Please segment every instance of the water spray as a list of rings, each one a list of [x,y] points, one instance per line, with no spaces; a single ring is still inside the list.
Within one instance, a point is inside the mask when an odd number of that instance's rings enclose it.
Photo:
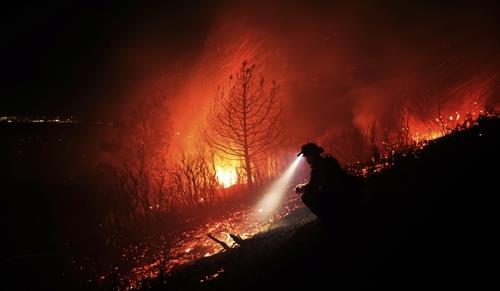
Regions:
[[[280,178],[271,185],[267,192],[257,205],[257,211],[259,212],[260,216],[266,218],[273,214],[277,210],[281,204],[286,193],[289,188],[290,181],[291,181],[296,170],[299,164],[302,159],[302,155],[295,158],[295,159],[285,172],[284,172]]]

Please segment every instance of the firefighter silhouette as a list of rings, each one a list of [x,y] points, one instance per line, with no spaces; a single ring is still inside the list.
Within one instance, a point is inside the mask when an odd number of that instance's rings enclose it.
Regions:
[[[355,187],[353,183],[353,179],[340,165],[336,158],[328,154],[323,154],[324,150],[314,143],[307,143],[302,146],[300,151],[297,156],[303,155],[306,159],[311,168],[310,178],[307,183],[297,185],[295,188],[295,193],[302,194],[301,198],[304,204],[317,216],[320,221],[329,223],[343,218],[346,210],[352,206],[352,200]]]

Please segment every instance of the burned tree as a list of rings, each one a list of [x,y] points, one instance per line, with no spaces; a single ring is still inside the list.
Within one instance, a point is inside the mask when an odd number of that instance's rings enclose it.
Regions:
[[[361,128],[357,126],[353,125],[337,131],[330,130],[326,131],[323,135],[318,138],[318,143],[323,145],[326,149],[336,157],[342,165],[364,160],[370,156],[370,145]]]
[[[148,222],[157,212],[165,208],[163,202],[167,200],[167,191],[166,179],[168,174],[165,165],[165,156],[170,142],[170,117],[166,105],[166,96],[160,92],[141,99],[136,103],[133,110],[123,119],[114,123],[114,127],[111,135],[103,144],[103,150],[108,154],[108,160],[113,170],[115,182],[122,199],[127,206],[129,219],[136,224]]]
[[[212,147],[230,159],[239,160],[244,169],[248,186],[253,187],[253,168],[256,161],[262,158],[266,152],[276,147],[283,135],[283,108],[277,84],[274,80],[268,86],[263,77],[257,78],[255,74],[255,66],[249,66],[244,62],[235,77],[231,76],[227,87],[219,87],[213,107],[208,116],[208,127],[204,134],[207,141]]]
[[[179,160],[173,164],[169,172],[170,177],[169,182],[172,194],[170,197],[174,199],[175,205],[188,209],[193,209],[199,207],[211,205],[215,202],[216,196],[216,191],[219,185],[216,176],[215,170],[212,153],[208,153],[202,148],[197,148],[195,153],[187,153],[181,150],[178,152]]]

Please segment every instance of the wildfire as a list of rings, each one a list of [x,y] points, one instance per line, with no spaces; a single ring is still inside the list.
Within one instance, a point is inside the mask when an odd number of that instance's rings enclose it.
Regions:
[[[237,182],[237,178],[238,176],[236,171],[234,168],[226,166],[217,166],[215,167],[216,173],[216,177],[220,184],[225,188],[227,188],[233,185]]]
[[[168,247],[164,243],[170,239],[160,236],[149,236],[146,241],[138,245],[134,245],[124,249],[123,260],[134,266],[131,271],[118,272],[121,284],[120,290],[130,290],[140,288],[142,280],[156,278],[162,269],[169,273],[177,266],[184,265],[192,261],[210,256],[224,251],[221,245],[208,238],[206,233],[213,233],[226,243],[231,246],[234,241],[229,234],[233,233],[238,234],[245,238],[249,238],[262,231],[271,229],[274,222],[288,215],[295,209],[303,206],[297,195],[287,195],[283,202],[284,207],[277,212],[271,219],[262,220],[260,214],[255,212],[251,207],[245,208],[232,212],[222,219],[211,221],[185,232],[180,236]],[[200,282],[208,281],[220,275],[224,270],[220,269],[216,273],[205,278]],[[168,258],[166,260],[158,259],[158,257]],[[106,273],[105,278],[110,276]]]
[[[403,128],[403,130],[409,132],[409,140],[405,143],[388,143],[382,142],[385,148],[385,152],[376,156],[372,157],[372,161],[368,163],[354,162],[348,166],[348,170],[351,174],[364,177],[367,177],[372,174],[380,172],[395,165],[394,161],[400,157],[405,157],[409,155],[415,155],[429,145],[429,141],[460,131],[465,130],[477,125],[479,120],[483,118],[500,118],[500,112],[493,108],[488,108],[484,110],[480,109],[476,111],[467,111],[462,115],[457,111],[449,115],[441,115],[430,122],[424,123],[421,121],[409,118],[410,128]],[[417,128],[414,134],[411,134],[410,127]],[[472,103],[477,106],[477,102]]]

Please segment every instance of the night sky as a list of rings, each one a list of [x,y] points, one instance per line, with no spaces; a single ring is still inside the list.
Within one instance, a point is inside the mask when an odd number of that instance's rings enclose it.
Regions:
[[[127,89],[126,83],[139,74],[138,70],[149,70],[147,63],[132,68],[120,63],[123,51],[134,46],[138,42],[152,50],[174,56],[181,52],[193,53],[194,43],[203,37],[206,33],[214,5],[201,4],[196,1],[166,1],[145,5],[106,1],[73,1],[66,3],[23,2],[2,8],[1,33],[3,39],[1,47],[2,69],[2,96],[0,108],[1,114],[73,114],[87,116],[97,116]]]
[[[85,119],[109,119],[140,90],[166,75],[170,81],[162,85],[173,87],[172,110],[178,117],[178,128],[186,131],[186,124],[201,112],[218,85],[228,78],[229,71],[210,67],[225,68],[241,61],[235,51],[241,42],[249,53],[250,62],[261,60],[261,69],[268,77],[280,81],[291,119],[289,123],[292,128],[319,134],[328,127],[349,125],[372,118],[390,124],[394,118],[392,111],[404,97],[418,114],[422,98],[437,93],[442,96],[460,84],[493,77],[492,90],[498,93],[499,36],[499,5],[494,1],[359,1],[355,3],[348,1],[286,1],[239,3],[232,1],[163,1],[134,4],[104,1],[79,1],[70,4],[22,3],[3,8],[1,31],[2,95],[0,113],[6,115],[72,114]]]

